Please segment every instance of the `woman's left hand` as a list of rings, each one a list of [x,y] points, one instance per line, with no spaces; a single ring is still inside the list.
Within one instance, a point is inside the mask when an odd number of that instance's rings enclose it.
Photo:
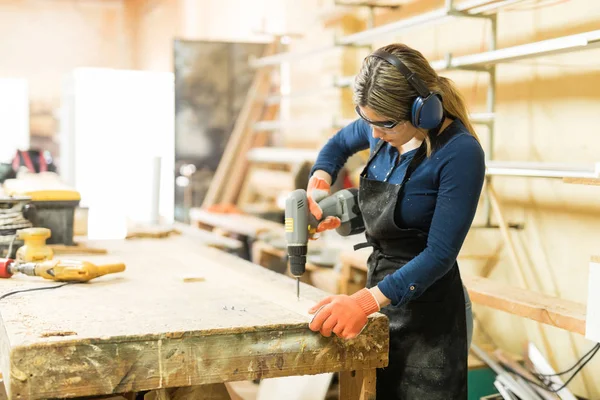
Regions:
[[[326,297],[308,311],[311,315],[316,313],[309,325],[310,329],[315,332],[320,331],[323,336],[330,337],[332,332],[339,337],[346,339],[352,339],[359,335],[367,322],[367,317],[374,312],[379,311],[379,305],[373,295],[365,288],[350,296],[346,295],[338,295]]]

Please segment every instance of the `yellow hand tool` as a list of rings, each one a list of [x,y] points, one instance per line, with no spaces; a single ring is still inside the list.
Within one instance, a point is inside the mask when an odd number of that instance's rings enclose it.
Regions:
[[[24,244],[16,251],[16,260],[19,262],[38,262],[52,259],[54,255],[52,249],[46,245],[46,239],[50,237],[51,233],[50,229],[38,227],[28,228],[17,231],[17,238],[23,240]]]
[[[9,278],[15,273],[21,273],[31,276],[39,276],[51,280],[65,282],[86,282],[97,277],[108,274],[121,272],[125,270],[125,264],[121,263],[102,265],[96,265],[89,262],[76,260],[48,260],[40,262],[16,262],[11,259],[0,259],[0,278]]]

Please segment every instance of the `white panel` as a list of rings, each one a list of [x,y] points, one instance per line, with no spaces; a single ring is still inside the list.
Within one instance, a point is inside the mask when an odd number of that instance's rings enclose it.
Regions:
[[[72,177],[72,182],[82,197],[82,204],[89,207],[89,238],[106,239],[125,237],[127,221],[138,222],[152,222],[154,205],[153,199],[156,158],[160,157],[160,214],[166,223],[173,222],[174,196],[174,77],[172,73],[85,68],[75,70],[70,77],[70,84],[65,85],[66,92],[72,90],[71,101],[65,96],[62,118],[69,127],[62,134],[64,150],[72,153],[64,157],[71,162],[65,164],[66,169],[72,166],[72,171],[65,171],[65,176]]]
[[[17,149],[28,149],[30,141],[29,120],[29,107],[28,84],[27,79],[13,78],[0,78],[0,141],[2,144],[0,147],[0,162],[9,162],[13,157]]]
[[[588,286],[588,297],[586,323],[586,338],[593,341],[600,343],[600,263],[592,262],[590,264]]]

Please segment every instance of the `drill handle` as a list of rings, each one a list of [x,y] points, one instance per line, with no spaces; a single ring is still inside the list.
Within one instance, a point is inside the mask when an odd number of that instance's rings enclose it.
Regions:
[[[117,263],[113,264],[97,265],[97,276],[101,276],[109,274],[123,272],[126,268],[124,263]]]

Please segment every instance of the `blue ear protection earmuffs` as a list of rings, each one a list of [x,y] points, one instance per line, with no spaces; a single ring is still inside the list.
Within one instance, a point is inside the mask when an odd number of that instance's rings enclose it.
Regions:
[[[411,72],[399,58],[388,52],[381,50],[377,50],[370,55],[382,59],[393,65],[398,69],[416,91],[419,94],[413,103],[411,113],[411,122],[415,127],[423,129],[432,129],[440,125],[444,116],[444,112],[442,103],[442,99],[439,93],[435,93],[430,91],[425,84],[415,73]]]

